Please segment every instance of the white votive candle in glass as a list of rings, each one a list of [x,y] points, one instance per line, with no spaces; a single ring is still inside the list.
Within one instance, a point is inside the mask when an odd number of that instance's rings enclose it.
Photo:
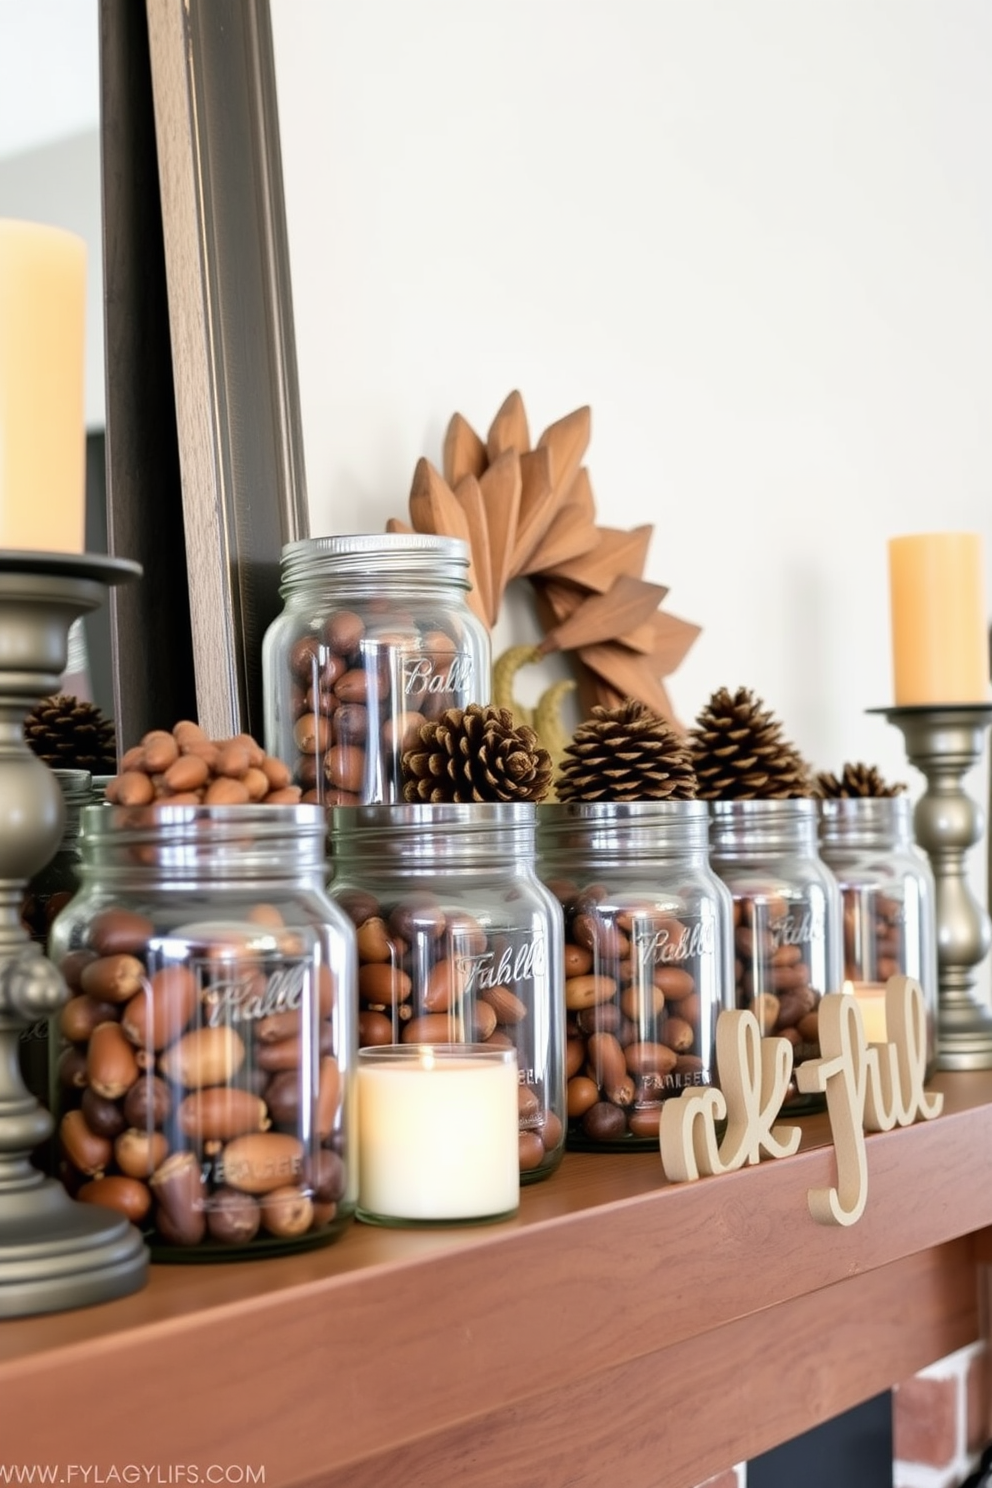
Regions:
[[[507,1216],[519,1205],[518,1076],[515,1050],[472,1045],[410,1045],[364,1048],[358,1053],[359,1218],[384,1224],[463,1222]]]
[[[881,983],[856,983],[847,980],[842,988],[844,992],[854,996],[861,1013],[866,1043],[886,1043],[886,1011],[885,1007],[886,987]]]

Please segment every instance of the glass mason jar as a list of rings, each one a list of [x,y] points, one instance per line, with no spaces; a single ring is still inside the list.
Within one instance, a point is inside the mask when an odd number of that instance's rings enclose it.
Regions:
[[[541,877],[562,903],[565,919],[565,977],[568,1146],[590,1150],[657,1148],[662,1102],[690,1086],[715,1083],[715,1023],[721,1009],[733,1006],[731,898],[708,864],[708,807],[703,801],[631,803],[549,803],[538,806],[538,858]]]
[[[735,955],[734,980],[737,1007],[753,1010],[763,1034],[786,1038],[793,1046],[794,1065],[819,1056],[817,1007],[822,994],[841,990],[840,894],[833,875],[820,858],[818,848],[818,802],[804,797],[779,800],[718,800],[710,803],[711,864],[732,893]],[[793,1079],[785,1102],[790,1114],[823,1107],[824,1096],[800,1094]]]
[[[326,816],[317,806],[260,806],[87,807],[82,811],[80,891],[54,923],[49,950],[73,994],[58,1018],[64,1043],[55,1076],[61,1178],[74,1196],[118,1208],[142,1229],[158,1259],[193,1260],[263,1255],[334,1240],[353,1214],[357,1187],[348,1141],[355,1044],[353,930],[324,891]]]
[[[491,679],[490,643],[487,629],[467,605],[469,546],[459,539],[418,534],[379,534],[312,538],[290,544],[283,550],[281,591],[286,607],[267,630],[262,652],[266,749],[289,764],[305,800],[335,805],[402,801],[401,754],[424,722],[449,708],[489,702]]]
[[[359,1047],[405,1044],[484,1044],[516,1050],[519,1078],[519,1149],[521,1182],[543,1179],[559,1164],[564,1148],[564,1038],[561,1000],[563,927],[560,906],[535,875],[534,806],[521,804],[367,806],[335,809],[332,814],[331,893],[357,926]]]
[[[928,1073],[932,1071],[935,1054],[938,977],[935,882],[928,862],[913,840],[911,801],[907,796],[826,799],[820,802],[820,853],[838,881],[843,911],[843,977],[860,1001],[868,1040],[885,1041],[884,988],[889,977],[900,973],[915,978],[922,988],[927,1014]]]
[[[59,912],[72,898],[78,889],[80,853],[78,843],[80,810],[90,800],[91,774],[82,770],[53,770],[62,793],[65,812],[62,838],[54,857],[28,884],[21,904],[21,921],[31,938],[45,949],[51,926]],[[49,1109],[50,1021],[46,1016],[21,1030],[18,1042],[19,1065],[22,1078],[28,1090],[44,1107]],[[53,1162],[52,1144],[46,1140],[31,1155],[35,1165],[49,1172]]]

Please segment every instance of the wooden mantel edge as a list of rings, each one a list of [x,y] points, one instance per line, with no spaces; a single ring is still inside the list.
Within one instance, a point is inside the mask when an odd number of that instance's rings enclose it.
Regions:
[[[624,1483],[662,1488],[691,1488],[740,1461],[749,1459],[910,1377],[922,1367],[975,1341],[981,1328],[970,1237],[961,1238],[732,1321],[682,1342],[660,1345],[651,1353],[590,1373],[565,1387],[535,1388],[509,1405],[479,1396],[464,1418],[388,1445],[367,1439],[346,1462],[335,1453],[319,1474],[290,1488],[379,1488],[385,1483],[424,1486],[455,1481],[476,1488],[504,1488],[505,1483],[598,1485],[615,1479],[619,1462]]]
[[[913,1249],[940,1243],[992,1223],[992,1202],[986,1218],[981,1194],[963,1193],[941,1214],[927,1216],[925,1225],[909,1220],[888,1237],[878,1219],[881,1199],[892,1200],[890,1170],[898,1170],[901,1183],[918,1153],[949,1147],[959,1158],[963,1142],[945,1143],[952,1128],[984,1124],[992,1138],[992,1107],[959,1101],[934,1122],[866,1137],[872,1181],[866,1215],[850,1232],[815,1225],[805,1206],[808,1188],[837,1181],[826,1118],[818,1115],[805,1127],[804,1144],[796,1155],[689,1184],[669,1184],[654,1154],[567,1154],[563,1171],[547,1183],[524,1190],[519,1218],[497,1225],[433,1231],[378,1230],[355,1224],[336,1245],[299,1255],[241,1263],[152,1267],[150,1286],[131,1298],[92,1309],[0,1323],[0,1391],[9,1377],[48,1368],[52,1362],[79,1363],[97,1349],[127,1348],[130,1332],[139,1328],[145,1345],[182,1333],[191,1337],[240,1324],[253,1313],[263,1326],[270,1315],[334,1304],[341,1291],[386,1288],[441,1265],[455,1267],[476,1248],[494,1256],[498,1266],[502,1250],[583,1243],[591,1226],[639,1226],[649,1214],[653,1244],[663,1256],[673,1236],[690,1218],[714,1234],[729,1215],[743,1218],[752,1202],[757,1213],[776,1203],[785,1218],[805,1232],[805,1243],[821,1254],[858,1240],[849,1272],[871,1269]],[[734,1316],[744,1316],[782,1300],[778,1290],[767,1296],[761,1288],[738,1292]],[[578,1164],[602,1168],[602,1182],[559,1188]],[[818,1276],[805,1275],[799,1290],[812,1290],[842,1278],[846,1270],[831,1268],[828,1258]],[[775,1284],[792,1294],[784,1275]],[[992,1075],[987,1089],[992,1103]]]
[[[789,1159],[679,1188],[664,1184],[655,1158],[570,1155],[558,1176],[525,1193],[520,1219],[490,1228],[437,1234],[389,1233],[359,1227],[328,1250],[245,1266],[158,1268],[146,1292],[90,1312],[0,1325],[0,1390],[14,1434],[51,1430],[51,1400],[59,1400],[59,1430],[82,1460],[113,1438],[121,1451],[174,1453],[176,1422],[190,1461],[229,1438],[261,1451],[272,1435],[271,1411],[246,1421],[245,1402],[279,1403],[279,1436],[295,1443],[279,1480],[317,1474],[327,1397],[348,1406],[334,1423],[344,1461],[355,1455],[371,1421],[381,1448],[416,1437],[428,1417],[438,1430],[476,1411],[479,1391],[505,1408],[514,1408],[535,1388],[575,1390],[590,1373],[589,1341],[595,1339],[595,1370],[623,1368],[655,1351],[663,1337],[677,1361],[679,1344],[992,1225],[992,1074],[977,1081],[941,1077],[952,1098],[939,1120],[868,1139],[870,1198],[863,1220],[849,1229],[815,1225],[806,1208],[806,1187],[832,1182],[832,1148],[814,1145]],[[170,1417],[139,1409],[125,1419],[112,1408],[116,1392],[139,1380],[142,1397],[171,1399]],[[526,1370],[520,1367],[520,1340],[526,1340]]]

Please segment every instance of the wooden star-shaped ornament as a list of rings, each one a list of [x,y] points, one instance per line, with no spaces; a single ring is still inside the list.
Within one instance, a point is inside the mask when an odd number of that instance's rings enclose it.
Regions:
[[[629,530],[600,526],[585,458],[591,431],[591,409],[580,407],[548,426],[533,444],[522,397],[516,390],[507,397],[483,439],[459,412],[447,427],[440,473],[425,457],[417,462],[409,499],[409,524],[392,518],[386,529],[463,537],[471,551],[472,607],[491,629],[496,624],[507,587],[517,579],[528,579],[535,595],[538,618],[545,633],[539,653],[567,652],[575,669],[581,707],[588,713],[595,704],[614,707],[627,698],[636,698],[679,727],[663,680],[678,667],[701,628],[661,609],[668,590],[643,578],[653,527],[645,524]]]

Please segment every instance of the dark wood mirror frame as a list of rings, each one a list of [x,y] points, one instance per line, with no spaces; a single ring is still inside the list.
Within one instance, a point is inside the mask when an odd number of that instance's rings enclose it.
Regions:
[[[270,17],[266,0],[100,0],[101,120],[106,309],[108,530],[110,552],[141,562],[144,579],[115,593],[111,613],[118,737],[125,748],[151,727],[169,727],[181,717],[196,717],[213,738],[244,730],[263,737],[261,641],[277,610],[280,548],[308,531]]]

